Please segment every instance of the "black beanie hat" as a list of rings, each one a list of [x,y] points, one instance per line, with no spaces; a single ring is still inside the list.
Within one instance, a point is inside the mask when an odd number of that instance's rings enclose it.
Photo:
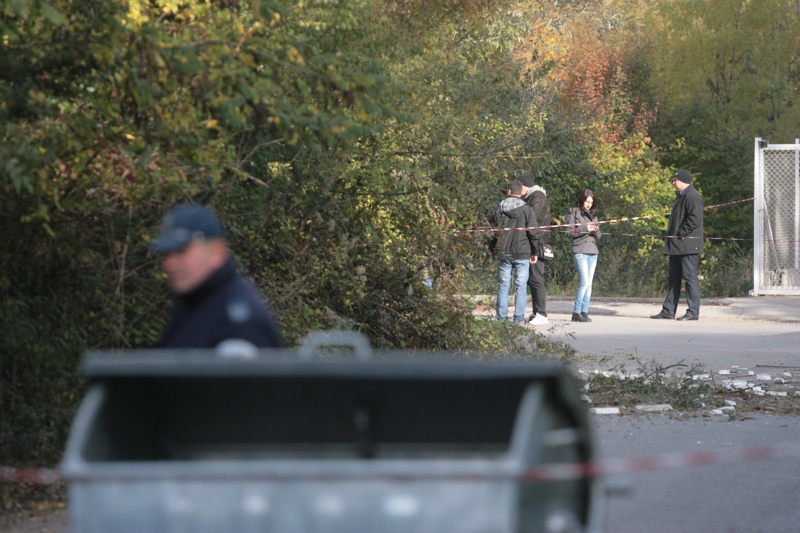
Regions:
[[[518,181],[524,186],[529,188],[534,186],[534,182],[533,178],[530,174],[526,173],[524,173],[519,175],[516,179]]]
[[[672,180],[677,180],[687,184],[692,184],[692,177],[691,173],[687,170],[679,170],[673,175]]]

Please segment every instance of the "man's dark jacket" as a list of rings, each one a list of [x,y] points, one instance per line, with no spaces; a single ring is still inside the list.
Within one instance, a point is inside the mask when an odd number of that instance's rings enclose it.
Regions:
[[[533,255],[538,255],[539,230],[512,230],[512,231],[500,231],[494,251],[498,258],[507,260],[512,259],[516,260],[529,259]],[[497,227],[508,228],[524,228],[537,226],[536,217],[533,209],[520,198],[509,196],[499,203],[493,217],[492,224]]]
[[[545,191],[540,186],[533,186],[525,198],[526,203],[532,207],[536,216],[537,226],[547,226],[552,224],[551,217],[550,203]],[[546,244],[550,244],[550,240],[552,231],[549,229],[545,230],[541,230],[540,237],[542,243]]]
[[[679,255],[700,254],[704,252],[703,204],[702,195],[690,184],[675,200],[670,216],[664,250],[664,255]]]
[[[283,341],[276,323],[258,291],[253,285],[238,274],[233,260],[229,258],[225,265],[214,273],[197,289],[179,298],[178,306],[173,315],[156,347],[163,348],[214,348],[223,341],[231,339],[241,339],[247,341],[260,348],[275,348],[283,346]]]

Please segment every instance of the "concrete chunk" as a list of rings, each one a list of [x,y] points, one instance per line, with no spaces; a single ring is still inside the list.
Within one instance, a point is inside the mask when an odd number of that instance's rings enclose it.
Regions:
[[[772,396],[782,397],[786,397],[788,392],[784,391],[767,391],[766,394]]]
[[[725,413],[720,409],[713,409],[709,411],[709,414],[718,416],[720,415],[724,415]]]
[[[595,407],[589,409],[589,412],[593,414],[606,415],[620,414],[620,411],[618,407]]]
[[[759,381],[771,381],[772,379],[772,377],[768,374],[757,374],[756,376],[756,380]]]
[[[731,406],[735,407],[736,405],[736,401],[732,400],[724,400],[724,404],[727,406]]]
[[[635,407],[636,411],[643,412],[660,412],[673,410],[672,409],[671,405],[667,404],[642,404]]]

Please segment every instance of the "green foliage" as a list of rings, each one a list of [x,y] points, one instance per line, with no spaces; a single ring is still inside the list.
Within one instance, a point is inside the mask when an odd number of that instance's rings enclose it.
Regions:
[[[652,89],[662,103],[662,119],[654,130],[654,138],[663,149],[661,158],[665,165],[691,169],[696,176],[708,203],[718,203],[752,196],[752,166],[753,138],[758,137],[787,143],[796,137],[800,108],[796,105],[800,78],[796,60],[800,51],[800,16],[796,3],[773,0],[755,3],[718,0],[698,3],[688,0],[670,0],[653,3],[647,22],[653,27]],[[719,222],[713,219],[705,226],[708,233],[723,237],[740,237],[752,234],[752,210],[750,206],[730,209],[730,215]]]
[[[348,328],[365,332],[375,347],[528,354],[554,351],[499,324],[474,320],[462,296],[495,285],[483,235],[458,232],[483,225],[510,178],[527,171],[548,191],[554,217],[561,221],[583,187],[596,191],[602,218],[663,213],[671,209],[670,168],[689,167],[709,202],[747,195],[752,136],[788,135],[797,122],[796,16],[771,0],[772,15],[741,3],[737,30],[723,1],[707,2],[693,13],[688,2],[573,2],[457,0],[327,0],[230,2],[14,0],[0,7],[0,324],[0,457],[36,463],[55,462],[82,387],[73,370],[86,349],[149,347],[157,337],[170,306],[156,257],[146,249],[162,213],[175,202],[202,201],[218,208],[239,261],[269,299],[290,344],[315,328]],[[602,294],[658,293],[666,276],[660,239],[607,236],[597,282]],[[704,291],[734,295],[747,285],[747,250],[714,244],[704,258]],[[558,258],[547,269],[551,293],[572,292],[575,276],[568,239],[555,235]],[[719,236],[740,236],[750,223],[747,207],[707,214],[707,228]],[[667,227],[665,217],[604,227],[607,232],[657,235]],[[678,36],[682,24],[706,25],[707,31]],[[435,279],[433,291],[423,285],[426,273]],[[709,70],[712,55],[722,62]]]

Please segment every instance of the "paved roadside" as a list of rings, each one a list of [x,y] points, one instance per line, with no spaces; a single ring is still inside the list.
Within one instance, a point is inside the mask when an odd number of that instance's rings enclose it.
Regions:
[[[800,297],[781,297],[775,296],[702,300],[699,321],[655,320],[648,318],[660,311],[662,299],[593,298],[590,313],[592,323],[571,323],[572,298],[552,298],[548,300],[549,324],[537,329],[552,339],[562,341],[574,347],[585,362],[580,366],[609,367],[619,365],[634,366],[636,357],[646,362],[653,360],[664,366],[682,362],[686,364],[703,364],[712,371],[737,365],[743,367],[800,368]],[[478,315],[490,317],[492,312],[485,308],[475,311]],[[686,304],[682,301],[677,314],[683,314]]]

